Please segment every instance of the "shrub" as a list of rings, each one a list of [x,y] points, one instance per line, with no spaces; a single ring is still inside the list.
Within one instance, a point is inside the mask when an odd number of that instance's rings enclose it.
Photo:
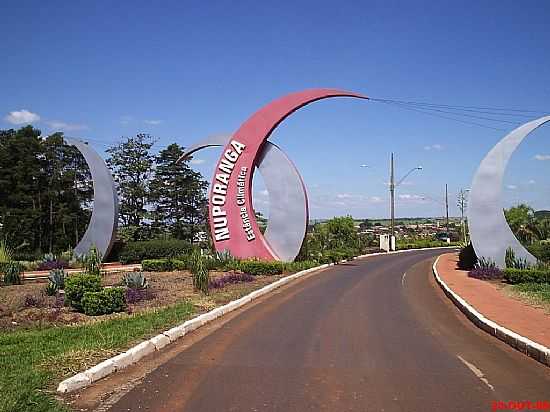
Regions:
[[[93,275],[100,276],[101,274],[101,270],[102,256],[99,250],[93,245],[89,250],[87,254],[81,257],[81,260],[86,273],[89,275]]]
[[[179,259],[175,259],[171,260],[172,270],[187,270],[188,268],[188,266],[187,261],[181,259],[181,256]]]
[[[478,260],[473,246],[470,242],[469,244],[461,248],[459,254],[458,265],[459,269],[466,270],[470,270],[474,268]]]
[[[470,277],[482,280],[495,280],[503,278],[504,274],[499,268],[495,267],[476,267],[469,272],[468,275]]]
[[[83,311],[86,315],[93,316],[108,314],[115,312],[122,312],[126,307],[125,291],[124,288],[115,287],[113,288],[106,288],[102,290],[94,292],[85,292],[82,299],[82,305]]]
[[[72,307],[79,311],[83,311],[82,301],[84,294],[88,292],[101,292],[101,279],[99,275],[80,274],[69,276],[65,281],[65,298]]]
[[[311,260],[307,261],[303,261],[287,262],[282,263],[283,269],[283,271],[288,272],[297,272],[301,271],[306,270],[319,265],[319,262]]]
[[[123,282],[125,286],[131,289],[144,289],[148,287],[148,283],[146,278],[142,272],[131,272],[125,274],[123,278]]]
[[[154,294],[150,288],[137,289],[133,288],[127,288],[125,292],[125,300],[127,304],[134,304],[144,300],[149,300],[154,298]]]
[[[123,264],[140,262],[147,259],[173,258],[186,253],[192,248],[187,241],[172,239],[170,240],[156,240],[129,242],[120,253],[120,260]]]
[[[4,262],[0,264],[0,274],[3,278],[3,283],[6,285],[17,285],[21,284],[21,280],[22,266],[17,262],[14,261],[10,262]]]
[[[550,270],[532,269],[523,269],[507,268],[504,272],[504,280],[511,284],[528,283],[550,283]]]
[[[527,246],[527,248],[531,254],[532,254],[540,260],[546,262],[550,262],[550,244],[538,242],[533,244],[529,246]]]
[[[272,261],[248,260],[244,260],[239,263],[239,268],[242,272],[247,273],[254,276],[263,275],[269,276],[274,275],[282,274],[283,270],[283,266],[281,262]]]
[[[143,271],[154,272],[164,272],[171,271],[173,267],[172,261],[168,259],[150,259],[146,260],[143,260],[141,264]]]
[[[210,281],[209,284],[209,288],[217,289],[225,287],[228,284],[233,284],[243,282],[249,282],[254,281],[255,277],[251,275],[246,273],[241,274],[234,273],[228,274]]]

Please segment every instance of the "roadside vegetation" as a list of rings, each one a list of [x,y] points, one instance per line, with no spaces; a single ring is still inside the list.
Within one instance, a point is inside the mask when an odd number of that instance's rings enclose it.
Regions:
[[[550,213],[546,211],[536,212],[524,203],[504,211],[509,225],[518,240],[537,258],[537,262],[533,264],[515,255],[514,251],[510,248],[506,252],[504,269],[498,268],[494,262],[483,257],[477,257],[471,244],[465,246],[460,250],[458,265],[460,269],[469,270],[469,276],[479,279],[504,283],[506,291],[532,305],[542,305],[550,309]]]

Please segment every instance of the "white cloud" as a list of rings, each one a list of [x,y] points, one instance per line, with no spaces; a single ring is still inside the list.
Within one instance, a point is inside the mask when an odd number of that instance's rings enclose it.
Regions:
[[[26,124],[37,122],[40,120],[40,116],[37,114],[24,109],[10,112],[5,116],[5,120],[10,123],[15,125]]]
[[[194,159],[190,160],[190,163],[196,165],[202,164],[206,161],[203,159],[193,158]]]
[[[426,151],[432,150],[439,151],[443,150],[443,146],[440,144],[432,144],[434,145],[430,145],[424,146],[424,150],[428,150]]]
[[[378,203],[383,202],[383,199],[381,197],[377,196],[371,196],[369,199],[370,202],[374,203]]]
[[[149,125],[158,125],[162,123],[164,121],[160,120],[145,120],[144,122]]]
[[[513,190],[517,189],[517,186],[515,185],[507,185],[507,189]]]
[[[338,194],[335,196],[339,199],[350,199],[348,198],[354,197],[350,194],[344,193],[340,194]]]
[[[85,125],[79,124],[71,124],[60,121],[49,121],[45,123],[51,128],[51,129],[65,131],[73,131],[86,130],[89,128]]]
[[[534,156],[534,159],[541,161],[545,161],[550,160],[550,155],[546,155],[538,154]]]
[[[529,184],[535,184],[536,182],[536,181],[532,179],[527,182]]]
[[[399,197],[397,198],[404,200],[425,200],[425,197],[420,195],[412,194],[402,194],[397,196]]]

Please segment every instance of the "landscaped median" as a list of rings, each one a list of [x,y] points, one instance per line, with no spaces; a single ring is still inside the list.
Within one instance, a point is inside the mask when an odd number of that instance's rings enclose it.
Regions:
[[[29,296],[39,295],[44,284],[13,285],[0,288],[0,300],[6,303],[5,297],[15,293],[14,301],[19,300],[23,311],[30,322],[10,326],[0,334],[0,392],[2,396],[0,412],[19,410],[48,411],[63,411],[67,409],[52,396],[56,388],[63,393],[83,387],[131,364],[172,342],[193,330],[295,279],[330,265],[320,265],[291,274],[309,263],[283,264],[284,273],[271,274],[271,265],[265,265],[260,268],[258,262],[248,262],[239,266],[257,275],[251,280],[245,277],[246,273],[235,272],[231,274],[211,271],[211,291],[206,295],[194,290],[193,275],[187,271],[163,272],[146,272],[148,283],[153,292],[153,298],[147,297],[133,304],[128,299],[126,311],[98,316],[89,316],[66,307],[57,307],[55,297],[49,297],[37,307],[25,307]],[[101,285],[105,288],[120,285],[123,274],[111,273],[103,276]],[[360,257],[380,255],[386,253],[376,253]],[[0,316],[4,309],[0,304]]]
[[[550,367],[550,317],[547,307],[538,303],[529,301],[516,293],[517,288],[507,285],[499,280],[489,281],[478,279],[468,276],[468,271],[457,269],[458,257],[456,253],[440,255],[434,264],[433,269],[437,281],[445,293],[470,320],[480,328],[525,354]]]

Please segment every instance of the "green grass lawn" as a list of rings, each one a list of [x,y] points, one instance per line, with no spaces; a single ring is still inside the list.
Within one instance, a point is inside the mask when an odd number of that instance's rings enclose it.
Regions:
[[[525,299],[531,303],[540,304],[546,306],[550,304],[550,284],[546,283],[523,283],[512,286],[512,289],[514,293],[518,294],[521,298]]]
[[[171,326],[181,323],[191,317],[195,311],[194,306],[186,301],[163,309],[131,315],[122,314],[115,318],[77,326],[67,326],[6,332],[0,332],[0,412],[27,411],[66,411],[68,409],[54,399],[53,392],[59,381],[83,368],[94,365],[100,360],[125,349],[144,338],[148,338]]]

